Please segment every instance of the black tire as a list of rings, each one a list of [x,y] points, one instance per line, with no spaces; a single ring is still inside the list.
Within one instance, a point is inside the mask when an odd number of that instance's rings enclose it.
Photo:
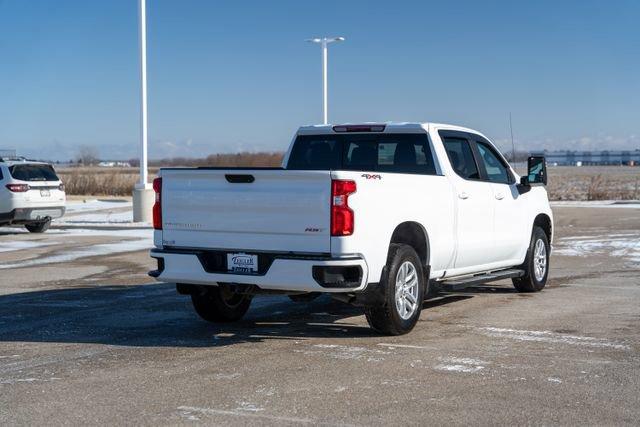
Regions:
[[[392,244],[390,246],[385,275],[381,284],[384,291],[384,303],[377,306],[364,307],[366,318],[371,328],[385,335],[401,335],[410,332],[416,324],[420,316],[425,290],[425,280],[421,261],[415,250],[410,246],[402,244]],[[407,262],[411,263],[417,275],[417,300],[415,310],[409,318],[405,319],[401,314],[396,303],[396,281],[400,268]]]
[[[542,290],[545,286],[547,281],[549,270],[549,258],[550,248],[548,238],[543,229],[534,225],[530,242],[525,261],[521,267],[525,272],[525,276],[512,279],[514,287],[520,292],[537,292]],[[544,255],[545,263],[544,274],[536,276],[536,247],[539,241],[544,247]]]
[[[241,319],[249,309],[252,298],[252,296],[235,293],[227,284],[214,287],[210,287],[203,293],[192,294],[191,297],[194,308],[197,314],[203,319],[210,322],[219,323],[224,323],[236,321]]]
[[[51,222],[51,220],[45,220],[47,221],[34,223],[25,224],[25,227],[29,232],[34,233],[42,233],[48,230],[50,226]]]

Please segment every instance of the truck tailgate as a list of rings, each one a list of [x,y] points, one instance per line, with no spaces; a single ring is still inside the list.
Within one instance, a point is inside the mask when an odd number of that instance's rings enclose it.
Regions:
[[[330,207],[331,175],[329,171],[314,171],[207,169],[162,169],[161,173],[162,181],[162,241],[164,246],[196,248],[321,253],[330,253]],[[252,182],[229,182],[252,180]]]

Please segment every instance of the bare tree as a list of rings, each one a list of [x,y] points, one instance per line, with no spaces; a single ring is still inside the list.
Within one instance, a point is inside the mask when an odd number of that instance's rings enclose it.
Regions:
[[[84,166],[96,164],[99,160],[99,152],[97,147],[86,145],[81,145],[78,150],[78,154],[76,156],[76,162],[80,163]]]

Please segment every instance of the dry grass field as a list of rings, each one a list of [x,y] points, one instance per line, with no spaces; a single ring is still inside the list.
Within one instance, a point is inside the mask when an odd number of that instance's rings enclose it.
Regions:
[[[131,195],[134,185],[138,178],[138,169],[134,168],[114,168],[92,167],[75,167],[71,168],[61,168],[56,171],[58,175],[65,185],[67,195],[121,196]]]
[[[587,166],[579,167],[558,166],[549,168],[549,177],[548,188],[551,200],[640,200],[640,167],[620,166]]]
[[[551,200],[635,200],[640,199],[640,167],[594,166],[584,166],[582,167],[549,167],[549,181],[548,188]],[[133,187],[137,180],[138,168],[120,168],[80,167],[74,168],[59,169],[58,173],[65,184],[69,195],[122,196],[131,195]],[[251,167],[260,166],[273,166],[279,164],[279,157],[276,155],[259,160],[233,162],[226,158],[224,162],[212,162],[208,164],[204,161],[197,162],[197,166],[247,166]],[[158,172],[158,167],[151,167],[149,171],[149,176],[153,176]]]
[[[57,173],[65,184],[68,195],[122,196],[127,196],[131,195],[138,178],[138,168],[114,168],[93,166],[91,167],[74,167],[57,169]],[[194,167],[200,166],[221,167],[267,167],[280,166],[282,159],[283,153],[239,153],[237,154],[223,154],[211,155],[202,159],[178,158],[153,162],[149,169],[149,176],[152,177],[156,175],[159,168],[163,166]]]

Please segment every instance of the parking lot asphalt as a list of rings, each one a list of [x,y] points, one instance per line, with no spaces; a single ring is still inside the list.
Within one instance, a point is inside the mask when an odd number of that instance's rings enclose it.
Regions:
[[[196,316],[187,297],[176,294],[174,285],[153,283],[145,273],[154,266],[144,249],[150,244],[150,230],[138,229],[53,228],[48,234],[34,235],[15,228],[0,228],[0,425],[30,424],[176,424],[275,425],[488,424],[637,425],[640,415],[640,208],[596,208],[567,206],[554,208],[556,231],[550,283],[541,294],[518,294],[507,281],[471,288],[464,292],[440,295],[425,302],[420,322],[412,333],[399,337],[378,336],[369,329],[360,310],[323,297],[309,303],[294,303],[285,297],[257,297],[244,321],[226,325],[207,324]]]

